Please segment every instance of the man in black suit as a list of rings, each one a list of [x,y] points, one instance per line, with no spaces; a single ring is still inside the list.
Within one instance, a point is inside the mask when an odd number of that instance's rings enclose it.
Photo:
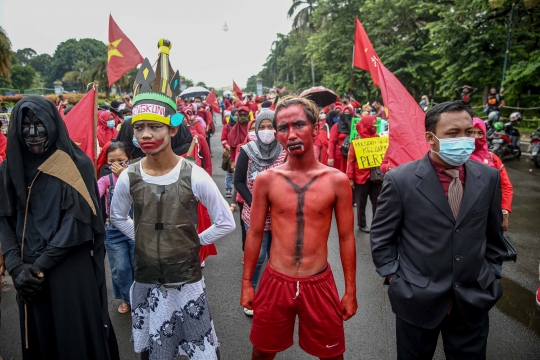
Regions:
[[[483,164],[467,160],[474,149],[471,109],[460,101],[441,103],[426,112],[426,141],[431,145],[431,151],[422,159],[402,165],[386,174],[371,231],[372,256],[378,273],[390,284],[388,292],[393,311],[396,315],[397,359],[432,359],[441,331],[447,359],[485,359],[487,338],[489,330],[488,312],[503,294],[498,280],[501,276],[502,257],[506,250],[503,237],[499,171]]]

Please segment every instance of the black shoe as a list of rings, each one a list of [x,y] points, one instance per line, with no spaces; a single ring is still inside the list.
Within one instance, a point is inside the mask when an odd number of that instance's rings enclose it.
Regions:
[[[365,233],[370,233],[370,228],[366,226],[362,227],[359,227],[359,230]]]

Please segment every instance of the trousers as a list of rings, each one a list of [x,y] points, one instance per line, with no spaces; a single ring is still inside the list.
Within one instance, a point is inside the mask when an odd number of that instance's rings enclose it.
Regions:
[[[489,330],[489,318],[487,312],[479,322],[471,326],[466,323],[462,317],[457,306],[454,304],[451,313],[446,316],[439,326],[433,329],[426,329],[410,324],[396,316],[397,360],[425,360],[432,359],[437,345],[438,338],[440,333],[442,334],[443,343],[446,359],[451,360],[486,360],[486,349]]]
[[[122,300],[125,304],[130,304],[130,288],[134,280],[134,257],[135,241],[129,238],[113,226],[106,228],[106,235],[105,246],[108,257],[111,270],[114,298]]]
[[[375,215],[377,204],[377,199],[381,192],[382,188],[382,183],[377,183],[373,182],[368,179],[365,184],[354,184],[354,198],[356,202],[357,206],[357,211],[358,227],[366,227],[366,216],[365,211],[367,204],[367,200],[369,196],[372,206],[373,216]]]

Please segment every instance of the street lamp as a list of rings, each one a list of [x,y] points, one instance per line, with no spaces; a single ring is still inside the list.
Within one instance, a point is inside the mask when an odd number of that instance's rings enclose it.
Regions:
[[[81,92],[82,94],[84,91],[84,84],[82,76],[84,69],[85,68],[80,67],[79,69],[80,73],[81,89],[82,89]]]
[[[228,27],[226,22],[225,22],[223,27],[222,28],[224,32],[227,32],[229,29],[229,27]]]

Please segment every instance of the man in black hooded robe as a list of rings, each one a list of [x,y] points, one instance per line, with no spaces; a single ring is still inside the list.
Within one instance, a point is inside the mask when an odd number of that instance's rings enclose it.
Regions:
[[[11,115],[6,158],[0,167],[0,240],[7,270],[13,279],[20,311],[20,324],[23,359],[119,359],[117,341],[108,315],[104,263],[104,226],[99,213],[98,193],[93,165],[91,161],[69,137],[63,121],[53,103],[39,96],[29,96],[18,102]]]

